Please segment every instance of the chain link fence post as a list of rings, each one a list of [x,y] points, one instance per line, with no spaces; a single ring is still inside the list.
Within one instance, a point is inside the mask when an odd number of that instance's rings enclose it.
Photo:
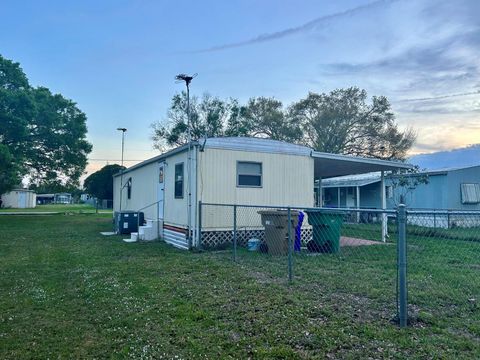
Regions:
[[[398,310],[400,327],[406,327],[408,318],[407,307],[407,262],[406,229],[407,217],[405,205],[401,203],[398,207],[398,234],[397,249],[398,257],[397,261],[398,281],[398,293],[399,299]]]
[[[288,274],[289,282],[291,283],[293,279],[292,252],[293,246],[291,232],[291,226],[292,222],[291,213],[291,209],[289,206],[288,209],[287,213],[288,219]]]
[[[233,205],[233,261],[236,262],[237,260],[237,205]]]

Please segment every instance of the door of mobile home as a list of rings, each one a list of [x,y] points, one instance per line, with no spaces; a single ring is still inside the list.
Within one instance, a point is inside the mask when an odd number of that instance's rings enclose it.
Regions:
[[[165,162],[161,162],[159,163],[158,174],[158,182],[157,197],[158,205],[157,203],[158,209],[158,216],[160,220],[164,220],[164,201],[165,191],[164,193],[165,185]]]

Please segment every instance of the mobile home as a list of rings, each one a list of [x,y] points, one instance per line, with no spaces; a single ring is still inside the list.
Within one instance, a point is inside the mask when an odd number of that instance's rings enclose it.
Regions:
[[[416,174],[400,175],[391,174],[385,177],[385,195],[387,208],[394,208],[400,203],[400,194],[408,208],[413,209],[431,211],[433,216],[427,217],[426,215],[422,217],[422,223],[429,226],[442,227],[450,227],[456,225],[464,225],[465,220],[472,226],[478,226],[478,220],[473,222],[473,218],[461,213],[453,214],[434,214],[435,211],[449,210],[460,211],[480,211],[480,165],[467,167],[424,171]],[[372,174],[348,176],[327,179],[323,183],[323,204],[328,207],[355,208],[367,208],[376,209],[381,208],[382,199],[381,188],[381,176],[378,172]],[[427,181],[410,188],[395,186],[395,179],[398,175],[411,177],[426,176]]]
[[[169,243],[181,248],[198,247],[200,238],[197,232],[199,203],[236,204],[274,206],[311,207],[315,205],[314,179],[376,171],[384,171],[411,167],[402,163],[316,152],[307,147],[268,139],[234,137],[236,138],[210,138],[182,146],[131,167],[114,176],[114,211],[126,210],[143,211],[147,220],[158,230],[157,235]],[[221,229],[223,225],[221,217],[217,217],[212,224],[207,224],[210,229]]]

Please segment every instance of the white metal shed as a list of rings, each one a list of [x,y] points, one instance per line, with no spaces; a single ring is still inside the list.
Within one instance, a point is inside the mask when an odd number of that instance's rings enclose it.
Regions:
[[[1,201],[2,199],[1,206],[4,208],[34,208],[36,205],[36,194],[34,191],[26,189],[15,189],[5,194],[1,195]]]

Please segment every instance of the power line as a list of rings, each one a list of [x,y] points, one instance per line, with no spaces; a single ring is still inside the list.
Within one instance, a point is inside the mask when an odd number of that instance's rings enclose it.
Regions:
[[[468,92],[453,94],[449,94],[431,97],[417,98],[416,98],[397,100],[397,102],[406,102],[425,101],[434,100],[450,98],[454,97],[458,97],[474,95],[480,95],[480,91],[476,91],[474,92]]]
[[[121,161],[121,159],[104,159],[92,158],[87,159],[90,161]],[[139,161],[143,161],[146,159],[136,159],[138,160],[133,159],[127,160],[128,159],[123,159],[124,162],[132,162]]]

